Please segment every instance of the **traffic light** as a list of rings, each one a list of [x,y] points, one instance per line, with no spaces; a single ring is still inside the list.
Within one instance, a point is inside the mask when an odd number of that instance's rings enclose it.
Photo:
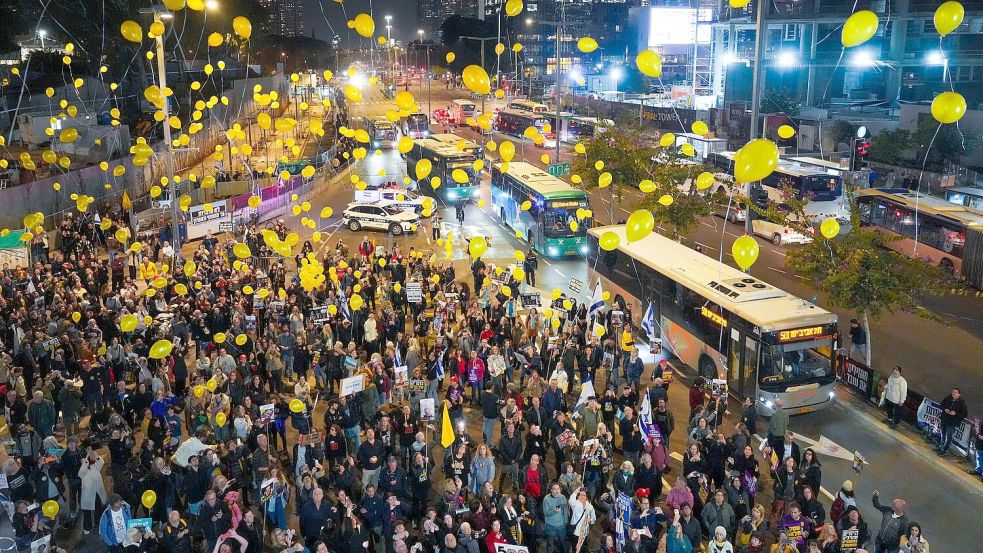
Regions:
[[[856,171],[866,166],[870,150],[870,140],[863,138],[854,138],[854,146],[851,158],[851,171]]]

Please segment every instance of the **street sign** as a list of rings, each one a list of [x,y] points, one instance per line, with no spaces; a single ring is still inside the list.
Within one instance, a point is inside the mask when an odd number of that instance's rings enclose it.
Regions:
[[[559,162],[557,163],[549,164],[547,167],[547,172],[551,175],[556,177],[560,177],[566,175],[570,173],[570,162]]]
[[[569,285],[569,287],[573,292],[577,293],[581,293],[583,289],[583,281],[575,278],[571,278]]]

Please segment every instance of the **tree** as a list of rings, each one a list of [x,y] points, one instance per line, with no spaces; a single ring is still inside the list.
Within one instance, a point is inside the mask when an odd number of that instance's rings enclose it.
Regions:
[[[924,167],[937,171],[945,171],[949,169],[949,165],[959,163],[966,152],[972,149],[976,140],[970,135],[966,135],[954,125],[941,125],[934,120],[926,117],[921,120],[912,138],[911,147],[917,148],[915,163],[917,167]]]
[[[799,114],[802,105],[799,96],[786,87],[766,92],[761,99],[761,111],[764,113],[783,113],[790,117],[793,117]]]
[[[858,314],[868,339],[865,363],[871,365],[870,330],[871,319],[876,322],[884,313],[911,312],[919,316],[943,322],[942,318],[920,306],[916,298],[918,294],[942,293],[948,286],[950,278],[937,266],[922,260],[910,258],[887,249],[885,245],[890,239],[876,230],[861,227],[858,209],[854,203],[852,210],[850,233],[829,240],[819,237],[810,244],[788,251],[786,265],[788,270],[801,275],[817,290],[826,294],[831,305],[852,310]]]
[[[876,134],[871,138],[870,156],[871,160],[890,165],[903,166],[908,163],[906,155],[914,146],[914,140],[910,132],[902,129],[891,131],[883,131]]]
[[[638,207],[651,210],[657,225],[668,230],[671,237],[678,240],[697,226],[701,218],[712,214],[722,198],[697,189],[695,182],[697,176],[708,169],[702,165],[690,163],[688,158],[675,146],[660,147],[656,162],[652,164],[652,169],[649,177],[655,184],[655,189],[642,200]],[[668,207],[658,201],[667,195],[674,200]]]
[[[598,178],[601,173],[608,172],[612,177],[611,191],[613,200],[609,205],[609,220],[614,223],[613,203],[620,202],[624,199],[623,186],[637,187],[640,181],[650,178],[653,164],[652,158],[659,152],[656,148],[639,143],[640,129],[627,126],[619,126],[582,141],[586,153],[575,155],[572,161],[572,172],[582,178],[586,187],[598,187]],[[595,165],[597,161],[603,161],[604,167],[599,171]]]

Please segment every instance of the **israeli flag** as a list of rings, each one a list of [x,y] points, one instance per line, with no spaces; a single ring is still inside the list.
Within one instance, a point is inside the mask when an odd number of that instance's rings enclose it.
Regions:
[[[646,443],[656,437],[662,438],[657,426],[654,423],[651,404],[649,395],[646,391],[641,407],[640,414],[638,418],[638,423],[639,429],[645,438]]]
[[[397,341],[394,345],[394,366],[399,367],[403,365],[400,354],[399,345]]]
[[[655,334],[655,329],[656,325],[653,306],[652,302],[650,302],[643,317],[641,325],[645,332],[647,337],[651,339]]]
[[[434,369],[438,379],[442,381],[445,377],[445,375],[440,356],[438,356]]]
[[[594,288],[591,299],[589,304],[588,315],[593,316],[597,314],[604,306],[603,293],[601,288],[600,281],[598,281]]]

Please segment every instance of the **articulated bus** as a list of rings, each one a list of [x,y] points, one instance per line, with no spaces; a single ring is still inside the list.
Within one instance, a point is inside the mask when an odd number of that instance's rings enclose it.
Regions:
[[[813,219],[837,218],[849,219],[849,203],[845,196],[842,178],[816,167],[811,167],[792,161],[782,159],[774,172],[761,182],[762,186],[767,193],[770,201],[779,204],[784,202],[783,194],[786,187],[792,189],[797,199],[808,199],[804,209],[806,215]],[[733,151],[710,153],[705,162],[728,174],[733,176]]]
[[[422,159],[427,158],[432,162],[431,174],[417,184],[419,193],[432,197],[446,205],[456,205],[470,200],[477,201],[480,195],[480,176],[473,166],[479,156],[458,150],[456,146],[432,139],[419,139],[414,142],[414,147],[406,155],[407,173],[411,178],[415,176],[417,163]],[[451,177],[454,169],[461,169],[470,176],[467,183],[458,183]],[[435,190],[430,181],[432,177],[440,177],[441,185]]]
[[[546,115],[540,115],[522,111],[510,110],[506,109],[499,112],[495,118],[493,126],[494,130],[506,134],[521,137],[527,128],[534,127],[541,133],[548,138],[553,137],[552,133],[546,133],[542,130],[551,123]]]
[[[565,182],[526,162],[510,162],[507,172],[502,172],[500,162],[492,167],[491,187],[493,208],[498,212],[505,224],[514,230],[522,232],[534,249],[550,257],[582,255],[586,253],[586,230],[593,224],[590,218],[577,220],[577,209],[591,209],[585,191],[574,188]],[[530,202],[529,210],[522,210],[521,205],[526,201]],[[571,229],[571,221],[577,222],[577,231]]]
[[[549,106],[527,99],[517,99],[507,103],[507,109],[517,111],[523,111],[536,114],[544,114],[550,111]]]
[[[483,154],[484,146],[478,143],[455,134],[449,133],[436,133],[430,136],[431,139],[440,142],[453,146],[457,149],[471,155],[480,156]],[[459,145],[463,143],[463,150]]]
[[[857,202],[863,225],[871,226],[892,238],[884,243],[887,248],[909,257],[919,258],[938,265],[954,276],[963,278],[968,284],[983,290],[983,212],[938,198],[925,195],[902,188],[887,189],[863,189],[858,191]]]
[[[396,128],[393,123],[384,118],[379,118],[373,119],[365,118],[365,126],[371,140],[371,144],[373,148],[390,148],[395,144],[396,138]]]
[[[401,120],[402,131],[404,135],[414,139],[425,138],[430,135],[429,124],[429,119],[426,114],[417,112],[408,115]]]
[[[624,224],[594,228],[589,231],[588,264],[590,285],[600,281],[603,290],[611,292],[615,303],[632,304],[636,325],[650,304],[653,310],[656,336],[651,337],[703,377],[727,380],[729,392],[740,398],[752,396],[757,400],[759,413],[769,416],[774,413],[776,400],[781,399],[788,414],[798,414],[824,409],[834,400],[836,377],[832,358],[838,348],[837,316],[832,313],[654,232],[640,240],[628,243]],[[620,245],[610,253],[599,248],[599,237],[606,232],[614,232],[620,239]]]

